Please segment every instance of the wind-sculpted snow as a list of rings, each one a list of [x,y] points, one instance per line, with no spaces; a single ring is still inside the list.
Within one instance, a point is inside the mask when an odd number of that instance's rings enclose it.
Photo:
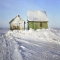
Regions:
[[[19,30],[9,31],[5,34],[0,36],[0,43],[1,41],[0,45],[1,43],[0,47],[1,45],[0,50],[0,54],[1,52],[0,56],[0,60],[60,60],[60,31],[58,31],[54,29],[37,29],[36,31],[32,29],[28,30]]]

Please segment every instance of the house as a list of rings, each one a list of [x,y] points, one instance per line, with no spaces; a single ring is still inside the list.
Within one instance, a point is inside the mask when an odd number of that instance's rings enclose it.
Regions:
[[[47,15],[45,11],[36,10],[34,11],[28,11],[27,22],[28,20],[28,29],[30,29],[31,28],[37,30],[35,29],[40,29],[44,28],[47,29],[48,27],[48,20]]]
[[[10,30],[24,30],[25,28],[25,22],[20,16],[19,14],[18,16],[17,16],[14,18],[9,22],[10,26]]]

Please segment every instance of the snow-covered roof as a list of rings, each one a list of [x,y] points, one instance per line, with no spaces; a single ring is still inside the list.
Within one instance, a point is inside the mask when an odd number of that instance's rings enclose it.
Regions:
[[[23,20],[24,21],[20,16],[19,14],[18,16],[17,16],[10,21],[9,23],[13,22],[14,20],[18,21],[16,20],[21,20],[19,21]]]
[[[45,11],[36,10],[34,11],[28,11],[28,14],[27,15],[29,16],[27,17],[28,21],[48,21],[47,15]]]

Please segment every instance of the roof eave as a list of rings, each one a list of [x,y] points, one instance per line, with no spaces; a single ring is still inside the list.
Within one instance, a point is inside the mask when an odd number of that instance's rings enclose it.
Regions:
[[[29,21],[36,21],[34,20],[26,20]],[[40,21],[43,22],[49,22],[47,21]]]

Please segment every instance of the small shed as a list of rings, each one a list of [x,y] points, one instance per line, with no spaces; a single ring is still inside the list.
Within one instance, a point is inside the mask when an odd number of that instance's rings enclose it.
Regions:
[[[28,20],[28,29],[30,29],[31,28],[37,30],[35,29],[40,29],[44,28],[47,29],[48,27],[48,20],[47,15],[45,11],[36,10],[34,11],[28,11],[27,22]]]
[[[9,22],[10,26],[10,30],[24,30],[25,28],[25,22],[20,16],[19,14],[18,16],[17,16],[14,18]]]

